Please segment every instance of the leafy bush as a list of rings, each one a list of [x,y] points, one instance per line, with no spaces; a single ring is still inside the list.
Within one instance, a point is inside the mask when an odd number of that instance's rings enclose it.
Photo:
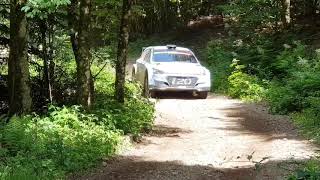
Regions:
[[[228,88],[228,78],[233,70],[230,66],[233,59],[240,59],[242,64],[246,66],[241,71],[247,74],[256,76],[258,79],[270,81],[274,77],[276,73],[271,63],[276,60],[277,53],[282,49],[278,47],[280,45],[275,45],[272,40],[258,36],[254,36],[254,37],[247,39],[236,38],[232,37],[221,40],[216,40],[209,43],[208,50],[208,61],[209,67],[212,73],[213,79],[214,90],[218,90],[220,92],[226,93]]]
[[[271,86],[267,92],[267,100],[271,107],[272,112],[280,113],[284,114],[295,111],[300,111],[306,108],[309,108],[311,104],[310,103],[309,98],[314,97],[320,97],[320,93],[319,89],[320,85],[320,79],[318,78],[320,74],[319,72],[314,71],[310,68],[311,69],[304,71],[306,72],[297,71],[288,78],[283,80],[284,82],[276,82]]]
[[[231,72],[229,67],[231,63],[233,56],[230,50],[228,50],[228,46],[227,44],[226,46],[222,40],[217,40],[209,43],[207,50],[208,57],[208,61],[207,63],[212,74],[212,87],[214,91],[219,92],[225,93],[227,92],[228,84],[228,76],[229,76]]]
[[[149,101],[142,96],[140,85],[136,83],[127,81],[125,88],[126,100],[125,104],[121,104],[116,102],[113,98],[114,90],[114,75],[109,72],[111,71],[102,71],[96,80],[96,103],[94,108],[93,113],[97,114],[100,118],[98,121],[104,125],[113,129],[117,129],[122,130],[126,134],[132,134],[137,136],[144,130],[149,129],[153,125],[154,115],[154,104]]]
[[[286,114],[295,110],[297,107],[299,95],[294,91],[283,85],[279,83],[272,83],[272,84],[269,88],[266,94],[266,98],[268,102],[270,107],[270,111],[274,113]]]
[[[234,62],[231,66],[235,69],[234,70],[228,78],[229,87],[228,88],[228,93],[231,97],[238,98],[249,101],[260,101],[264,98],[265,89],[261,84],[257,77],[250,75],[247,74],[241,71],[246,66],[240,65],[238,64],[238,60],[234,60]]]
[[[295,123],[299,126],[302,131],[307,137],[312,138],[318,142],[320,142],[320,131],[319,133],[320,125],[320,97],[308,97],[306,100],[308,104],[309,104],[307,109],[306,107],[302,112],[297,112],[292,114],[293,119]]]
[[[128,99],[124,105],[117,103],[113,101],[102,101],[98,104],[105,109],[99,108],[94,112],[101,117],[106,117],[100,122],[107,126],[113,126],[113,128],[121,130],[126,134],[132,134],[136,136],[140,134],[143,130],[150,129],[153,124],[154,114],[154,107],[152,103],[137,99]],[[111,125],[109,119],[113,120]]]
[[[288,179],[289,180],[316,180],[320,179],[320,166],[319,161],[313,160],[314,161],[309,161],[303,168],[296,170],[295,174],[290,176]]]
[[[292,45],[285,44],[286,48],[277,56],[275,61],[272,64],[272,68],[273,66],[274,70],[279,78],[284,78],[288,76],[297,72],[306,71],[308,71],[311,65],[309,57],[312,55],[307,51],[307,47],[300,42],[299,41],[295,41]]]
[[[13,117],[7,125],[2,128],[1,133],[1,140],[2,144],[5,149],[0,158],[5,160],[2,163],[2,172],[7,171],[8,176],[17,176],[16,168],[21,169],[28,174],[40,178],[60,177],[65,173],[85,169],[94,165],[100,159],[114,154],[121,143],[121,132],[112,131],[101,125],[97,125],[94,121],[97,117],[92,114],[84,114],[77,105],[69,108],[65,107],[64,108],[52,107],[47,117],[29,116],[21,118],[17,117]]]
[[[80,106],[63,107],[51,106],[46,114],[42,116],[35,115],[23,117],[13,117],[8,124],[2,124],[0,131],[0,179],[63,179],[67,173],[71,173],[80,170],[84,170],[95,165],[103,158],[113,155],[121,147],[124,133],[138,136],[142,131],[151,127],[154,119],[154,105],[147,100],[141,97],[141,88],[136,84],[129,81],[126,85],[126,100],[125,104],[120,104],[114,101],[112,96],[114,92],[114,76],[111,68],[105,67],[96,78],[95,84],[96,90],[96,102],[91,112],[84,112]],[[101,69],[94,65],[92,68],[95,75]]]

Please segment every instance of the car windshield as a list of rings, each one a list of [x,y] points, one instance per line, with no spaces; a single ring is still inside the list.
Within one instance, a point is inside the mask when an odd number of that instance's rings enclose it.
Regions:
[[[153,56],[153,61],[156,62],[160,63],[161,62],[180,62],[193,63],[197,63],[197,61],[194,55],[188,53],[172,52],[155,52]]]

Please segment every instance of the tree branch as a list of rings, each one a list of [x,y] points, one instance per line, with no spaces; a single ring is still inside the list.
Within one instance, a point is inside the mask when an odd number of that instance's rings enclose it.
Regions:
[[[110,62],[106,62],[103,66],[98,72],[97,74],[93,76],[93,80],[95,81],[97,77],[103,70],[108,64]]]

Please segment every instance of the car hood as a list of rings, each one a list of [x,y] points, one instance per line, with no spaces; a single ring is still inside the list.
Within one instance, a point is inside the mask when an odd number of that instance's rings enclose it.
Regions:
[[[155,69],[162,71],[167,74],[185,74],[196,75],[200,75],[204,73],[205,72],[205,68],[199,64],[191,63],[159,63],[154,66]]]

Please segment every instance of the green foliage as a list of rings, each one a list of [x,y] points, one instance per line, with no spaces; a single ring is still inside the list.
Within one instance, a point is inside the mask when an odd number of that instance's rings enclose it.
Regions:
[[[216,40],[209,43],[208,48],[208,65],[210,69],[212,74],[213,80],[212,84],[215,91],[225,93],[235,98],[240,98],[247,101],[261,101],[265,94],[265,85],[264,81],[260,80],[257,76],[251,75],[247,72],[253,73],[255,69],[253,65],[246,62],[250,61],[248,58],[252,52],[239,40],[231,41]],[[244,63],[248,66],[240,65],[238,58],[245,59]]]
[[[292,175],[287,179],[290,180],[319,180],[320,178],[320,166],[319,161],[314,160],[309,162],[303,168],[296,171],[294,175]]]
[[[96,164],[100,159],[114,154],[121,143],[121,133],[109,130],[106,126],[99,125],[94,122],[98,118],[96,115],[83,113],[80,107],[74,106],[69,108],[65,107],[61,108],[55,107],[51,107],[49,111],[48,116],[44,117],[34,116],[29,116],[21,118],[17,117],[13,117],[8,125],[4,126],[1,131],[1,143],[6,150],[2,150],[0,159],[5,159],[1,164],[0,174],[7,173],[2,176],[12,177],[30,175],[42,179],[42,178],[49,179],[61,177],[67,172],[73,172],[77,170],[83,170]],[[18,168],[23,171],[17,171]]]
[[[290,75],[288,74],[293,74],[297,71],[301,72],[302,71],[307,70],[309,69],[311,65],[310,60],[306,57],[308,57],[307,47],[305,45],[301,44],[302,43],[298,41],[291,44],[295,47],[291,47],[291,45],[285,44],[285,46],[287,46],[285,50],[280,53],[276,58],[276,61],[272,64],[277,72],[278,72],[279,76],[281,75],[283,77]]]
[[[238,64],[239,61],[235,59],[232,65],[230,66],[234,68],[234,69],[230,76],[228,78],[229,87],[228,88],[228,94],[232,97],[236,98],[240,98],[247,101],[255,101],[257,102],[262,100],[264,96],[265,92],[265,88],[260,84],[262,84],[257,77],[250,75],[247,74],[241,71],[246,67]]]
[[[212,81],[213,86],[212,87],[214,91],[226,93],[228,88],[228,76],[231,72],[230,65],[232,61],[233,55],[231,52],[230,48],[227,48],[231,46],[230,45],[226,45],[224,41],[220,40],[216,40],[218,41],[213,41],[209,43],[207,50],[208,58],[208,65],[212,74]]]
[[[2,124],[0,132],[0,144],[2,148],[0,150],[0,179],[63,179],[66,174],[87,169],[97,164],[103,158],[114,155],[123,143],[123,134],[130,134],[137,136],[145,130],[151,128],[154,118],[154,105],[142,97],[140,86],[131,82],[127,82],[126,87],[126,100],[125,104],[120,104],[113,100],[114,84],[114,70],[108,65],[101,69],[103,65],[97,65],[98,59],[92,66],[93,75],[99,73],[95,80],[96,96],[96,102],[91,112],[86,112],[79,106],[63,107],[51,106],[46,114],[41,116],[37,115],[22,117],[13,117],[8,124]],[[75,63],[68,60],[66,64],[61,64],[67,76],[72,77],[75,71]],[[71,79],[66,78],[61,78],[64,88]]]
[[[269,103],[271,112],[285,114],[295,111],[299,111],[309,107],[307,97],[319,97],[319,92],[320,82],[319,77],[319,58],[315,51],[309,50],[307,46],[298,41],[291,43],[279,45],[283,40],[274,40],[266,36],[258,38],[254,41],[233,40],[233,38],[211,42],[208,47],[208,63],[213,75],[213,87],[219,92],[223,92],[233,97],[254,101],[266,100]],[[232,58],[241,60],[242,67],[237,62],[232,64]],[[230,64],[232,68],[229,68]]]
[[[137,99],[133,98],[134,99],[127,99],[124,105],[114,102],[106,101],[102,101],[98,103],[100,107],[104,107],[107,109],[100,109],[95,112],[96,113],[103,117],[109,117],[112,121],[114,128],[122,130],[126,134],[132,134],[135,136],[137,136],[144,130],[150,129],[153,124],[154,114],[154,107],[152,103]],[[110,122],[106,119],[100,122],[107,126],[110,126]]]
[[[28,0],[26,5],[23,7],[22,8],[22,12],[23,10],[26,14],[27,12],[27,16],[32,18],[37,17],[41,18],[39,19],[44,19],[48,17],[48,14],[52,14],[53,13],[63,6],[70,4],[70,0]]]
[[[241,71],[247,74],[255,76],[262,81],[269,81],[273,79],[273,77],[277,75],[276,69],[271,64],[276,61],[277,54],[280,52],[283,47],[277,43],[274,43],[271,38],[256,36],[254,36],[245,40],[241,38],[236,38],[232,37],[221,40],[216,40],[209,43],[208,48],[208,63],[212,73],[213,79],[214,90],[221,92],[227,93],[228,85],[228,78],[231,74],[232,70],[230,66],[232,63],[232,59],[239,59],[244,66],[246,67]]]
[[[141,89],[139,85],[135,83],[131,82],[127,82],[125,91],[126,95],[126,100],[125,104],[121,104],[114,101],[112,97],[114,93],[114,75],[107,71],[102,71],[96,80],[96,102],[95,109],[94,113],[99,115],[99,117],[103,117],[100,122],[105,126],[111,127],[122,130],[126,134],[132,134],[136,136],[140,134],[144,130],[149,129],[153,125],[154,115],[154,104],[150,102],[146,99],[141,96]],[[110,118],[113,121],[110,124]]]
[[[319,97],[319,86],[320,88],[319,72],[317,68],[318,59],[314,59],[315,55],[308,52],[306,46],[296,43],[296,47],[284,50],[277,58],[277,61],[273,65],[277,70],[275,71],[281,72],[277,77],[279,81],[274,81],[270,87],[267,93],[267,99],[270,104],[272,112],[284,113],[283,114],[295,111],[300,111],[311,106],[309,99]]]
[[[317,141],[315,142],[320,142],[320,135],[319,131],[320,127],[320,97],[309,97],[307,98],[306,99],[307,103],[309,104],[307,108],[304,109],[300,112],[293,113],[292,116],[295,123],[299,126],[302,131],[306,136],[315,140]]]
[[[314,51],[309,41],[306,43],[304,36],[314,29],[309,27],[303,29],[298,19],[303,14],[310,17],[314,15],[318,1],[291,1],[290,13],[292,20],[292,26],[283,29],[283,23],[280,16],[284,14],[282,7],[282,1],[268,0],[231,0],[230,2],[219,7],[225,16],[226,30],[229,36],[219,43],[219,47],[214,47],[215,43],[209,45],[209,62],[215,78],[220,80],[212,83],[217,85],[226,93],[233,97],[245,99],[250,99],[254,101],[266,101],[269,105],[271,112],[283,114],[289,114],[305,135],[320,142],[320,133],[319,135],[320,123],[320,91],[319,50]],[[319,163],[313,165],[309,165],[295,174],[289,179],[320,179],[319,172]],[[231,72],[226,66],[232,64],[231,59],[240,59],[242,66],[235,64],[232,65],[233,68]],[[306,16],[303,16],[304,21],[308,21]],[[311,35],[310,40],[314,38]]]
[[[277,29],[277,23],[280,19],[281,7],[281,1],[269,0],[245,0],[247,1],[239,0],[232,0],[227,4],[222,5],[217,8],[221,9],[228,18],[230,23],[235,27],[237,32],[243,36],[250,36],[266,29]]]
[[[275,82],[271,84],[267,92],[267,94],[266,96],[269,103],[271,112],[283,114],[285,114],[296,109],[297,101],[297,99],[299,96],[296,92],[291,89],[287,88],[289,87],[284,86],[283,87],[281,83],[275,83]]]

